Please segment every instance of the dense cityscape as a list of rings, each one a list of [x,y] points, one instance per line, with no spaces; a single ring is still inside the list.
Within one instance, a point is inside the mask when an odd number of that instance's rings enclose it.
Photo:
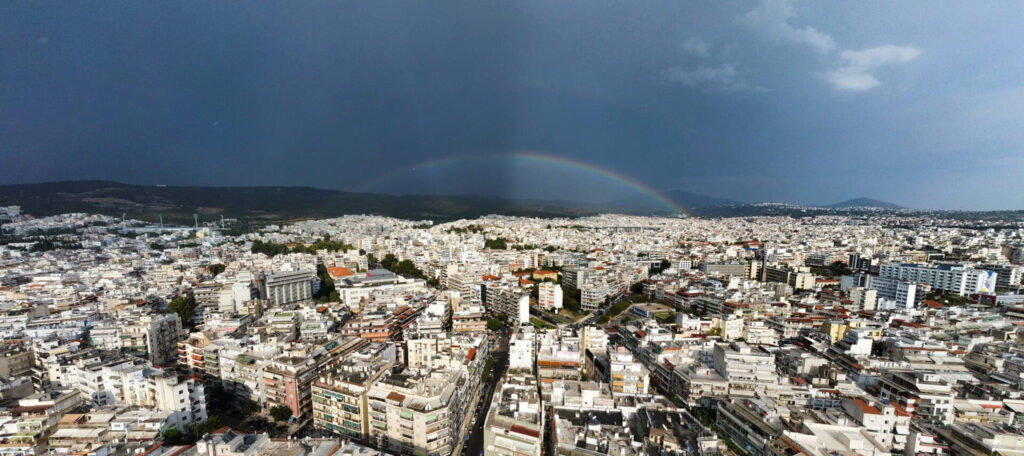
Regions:
[[[234,231],[236,220],[211,217],[183,226],[80,213],[34,217],[13,206],[0,210],[4,240],[0,248],[0,331],[4,335],[0,371],[0,455],[401,455],[744,455],[1017,454],[1024,452],[1022,378],[1024,226],[1012,221],[987,229],[962,221],[879,211],[841,216],[710,218],[613,215],[549,219],[496,216],[442,223],[363,215],[299,221]]]
[[[205,1],[0,1],[0,456],[1024,456],[1024,45],[1024,2],[736,0],[722,1]]]

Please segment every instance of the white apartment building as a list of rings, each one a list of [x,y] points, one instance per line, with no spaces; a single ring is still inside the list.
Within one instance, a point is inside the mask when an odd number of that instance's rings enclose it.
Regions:
[[[759,395],[771,397],[777,395],[779,381],[776,373],[775,356],[770,352],[760,347],[753,347],[743,342],[733,342],[728,344],[716,344],[713,351],[713,362],[715,371],[727,380],[729,385],[729,395],[738,397]]]
[[[455,430],[460,429],[464,411],[469,401],[467,371],[462,365],[445,370],[434,370],[424,373],[397,370],[385,373],[374,385],[368,394],[370,440],[383,450],[397,454],[420,454],[428,456],[447,456],[451,452],[456,439],[460,437]]]
[[[579,289],[582,284],[586,281],[590,274],[588,274],[589,270],[582,267],[575,266],[563,268],[561,272],[562,276],[561,280],[563,284],[570,287]]]
[[[313,283],[315,279],[315,272],[306,270],[304,271],[280,271],[265,275],[262,282],[264,289],[264,296],[272,305],[277,306],[312,299]]]
[[[549,310],[557,310],[562,308],[563,304],[563,292],[560,286],[554,283],[548,282],[544,282],[539,285],[538,290],[538,304],[543,308]]]
[[[1021,284],[1022,276],[1022,268],[1019,266],[1008,264],[987,264],[979,266],[987,270],[991,270],[997,274],[997,286],[1007,288],[1019,286]]]
[[[361,308],[361,303],[369,300],[374,296],[380,294],[404,294],[417,292],[423,290],[425,286],[425,281],[418,279],[404,277],[383,269],[375,269],[367,272],[364,276],[353,276],[335,283],[343,304],[354,310]]]
[[[880,277],[885,277],[905,280],[915,283],[924,283],[935,289],[962,295],[993,291],[997,288],[998,274],[992,271],[975,269],[958,266],[941,265],[933,267],[914,264],[882,264],[879,273]]]
[[[538,390],[536,377],[530,376],[511,376],[496,389],[492,400],[492,404],[485,419],[483,449],[485,456],[541,456],[544,442],[544,410]]]
[[[632,354],[624,347],[608,348],[607,353],[609,360],[609,381],[613,392],[637,395],[647,395],[649,384],[649,375],[642,363],[635,361]]]
[[[511,324],[516,325],[524,324],[529,322],[529,295],[510,287],[490,289],[486,290],[486,303],[489,310],[494,314],[499,314],[507,316]]]
[[[125,327],[125,334],[140,334],[144,335],[145,350],[149,360],[154,366],[168,365],[173,364],[178,356],[176,350],[177,342],[182,336],[182,323],[177,314],[149,314],[139,318],[131,324]]]
[[[917,420],[928,423],[949,425],[953,423],[955,418],[954,407],[955,394],[951,383],[942,379],[941,375],[931,372],[911,371],[913,372],[891,372],[879,379],[881,388],[880,397],[885,400],[898,403],[907,411],[915,414]]]
[[[536,339],[536,334],[531,327],[521,327],[509,344],[509,370],[524,369],[533,372],[535,365]]]
[[[874,289],[869,289],[862,287],[851,287],[847,292],[847,296],[852,302],[852,306],[857,309],[864,310],[875,310],[878,296],[878,291]]]
[[[581,307],[584,311],[593,312],[598,310],[604,303],[609,294],[608,286],[603,281],[597,280],[589,281],[582,284],[580,289],[581,295],[580,303]]]
[[[924,297],[918,295],[917,284],[908,280],[893,277],[871,276],[867,276],[867,289],[876,292],[876,308],[886,310],[900,309],[902,310],[913,309],[918,301]]]

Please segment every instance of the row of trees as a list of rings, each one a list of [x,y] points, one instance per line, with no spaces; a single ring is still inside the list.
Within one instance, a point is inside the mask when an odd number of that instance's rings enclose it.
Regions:
[[[826,277],[840,277],[840,276],[852,274],[853,270],[845,263],[841,261],[835,261],[827,267],[811,267],[810,270],[814,274]]]
[[[220,428],[223,426],[220,416],[210,416],[208,419],[194,425],[186,426],[183,430],[174,425],[164,430],[161,435],[162,440],[165,445],[192,445],[203,436]],[[270,408],[269,413],[270,417],[278,422],[284,422],[291,418],[292,414],[292,410],[286,405],[277,405]],[[243,403],[240,408],[245,416],[250,416],[259,411],[259,404],[250,399]]]
[[[503,250],[507,249],[507,239],[501,237],[493,239],[485,239],[485,248],[489,249],[498,250]]]
[[[494,359],[489,356],[485,361],[485,365],[481,374],[481,379],[482,383],[486,383],[490,378],[494,365]]]
[[[447,230],[448,233],[464,234],[468,232],[471,233],[478,233],[483,231],[483,227],[477,224],[472,224],[465,228],[458,227],[454,227]]]
[[[565,285],[561,285],[563,293],[563,307],[574,313],[582,313],[582,308],[580,303],[581,295],[581,291],[575,288]]]
[[[298,244],[290,247],[286,244],[260,241],[260,240],[253,241],[251,249],[252,253],[263,253],[271,257],[276,255],[290,253],[301,253],[314,254],[320,250],[336,251],[340,250],[346,252],[355,248],[351,245],[343,242],[330,240],[329,236],[316,241],[308,246],[302,244]]]
[[[269,242],[265,242],[257,240],[252,243],[251,250],[254,253],[262,253],[271,257],[281,254],[289,253],[289,247],[285,244]]]
[[[164,430],[161,436],[165,445],[173,446],[180,445],[189,445],[193,444],[204,435],[214,431],[222,427],[221,419],[217,416],[210,416],[209,418],[195,425],[185,427],[185,429],[179,429],[174,425]]]
[[[57,241],[49,239],[41,239],[36,241],[29,250],[31,252],[48,252],[48,251],[64,249],[71,250],[82,249],[83,247],[81,243],[73,241],[63,241],[59,240]]]
[[[320,281],[320,287],[313,297],[317,302],[341,302],[340,295],[336,288],[335,282],[328,272],[327,268],[321,264],[317,264],[317,274]]]
[[[613,318],[617,316],[627,309],[633,305],[633,301],[626,299],[611,305],[603,315],[598,319],[598,323],[603,324],[609,322]]]
[[[968,297],[957,295],[959,294],[945,292],[941,290],[932,290],[926,294],[925,299],[939,302],[951,306],[967,306],[970,302]]]
[[[399,261],[394,255],[389,253],[380,262],[381,267],[382,267],[400,275],[413,277],[421,279],[426,279],[426,275],[410,260],[406,259]]]

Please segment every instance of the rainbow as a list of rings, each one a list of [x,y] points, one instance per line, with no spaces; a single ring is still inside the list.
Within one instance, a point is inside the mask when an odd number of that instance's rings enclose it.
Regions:
[[[686,210],[656,190],[641,182],[620,173],[589,163],[565,157],[528,151],[519,151],[496,154],[484,154],[448,155],[427,160],[405,167],[396,169],[383,173],[356,186],[355,190],[363,189],[376,183],[387,180],[395,176],[410,172],[434,168],[471,161],[497,158],[514,159],[523,161],[567,167],[616,182],[641,193],[660,203],[670,210],[676,212],[686,214]]]

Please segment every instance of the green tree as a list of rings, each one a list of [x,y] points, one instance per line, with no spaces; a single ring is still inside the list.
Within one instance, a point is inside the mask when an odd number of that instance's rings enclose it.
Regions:
[[[580,313],[582,310],[581,305],[578,300],[570,296],[564,296],[563,303],[563,307],[574,313]]]
[[[246,399],[240,406],[240,410],[244,416],[250,416],[254,414],[260,410],[259,404],[254,400],[250,399]]]
[[[392,254],[387,254],[380,264],[383,268],[387,269],[396,274],[413,277],[421,279],[426,279],[426,275],[409,259],[405,259],[400,261]]]
[[[625,299],[614,304],[610,306],[605,315],[610,317],[608,318],[613,318],[632,306],[633,302],[629,299]]]
[[[223,264],[218,264],[220,263],[216,264],[213,264],[208,266],[207,268],[210,273],[215,277],[221,273],[225,272],[226,266]]]
[[[219,409],[231,404],[225,389],[220,381],[216,381],[205,388],[207,397],[209,400],[209,404],[214,409]]]
[[[418,269],[412,261],[408,259],[405,259],[400,261],[396,267],[395,272],[398,274],[409,275],[417,277],[421,277],[423,276],[422,272]]]
[[[161,244],[157,242],[153,242],[148,245],[151,249],[160,251],[164,250],[164,246]]]
[[[165,445],[172,446],[185,444],[186,440],[185,434],[180,431],[175,425],[173,425],[163,431],[161,435],[162,440]]]
[[[502,327],[502,321],[497,318],[493,317],[487,320],[487,326],[488,330],[495,332],[500,330]]]
[[[834,261],[829,267],[830,272],[832,276],[840,276],[847,275],[852,273],[852,269],[847,266],[847,264],[841,261]]]
[[[195,303],[194,298],[190,293],[174,298],[168,306],[168,311],[177,314],[181,320],[182,326],[188,326],[195,313]]]
[[[195,426],[195,434],[196,440],[201,437],[218,429],[223,426],[220,417],[216,416],[210,416],[208,419],[201,422]]]
[[[289,253],[288,245],[270,242],[265,242],[258,240],[252,242],[251,251],[254,253],[262,253],[271,257],[281,254]]]
[[[659,265],[659,271],[663,271],[671,267],[671,263],[670,261],[666,259],[662,259]]]
[[[318,279],[320,280],[320,287],[317,292],[313,297],[317,301],[322,302],[333,301],[332,297],[337,294],[335,282],[328,272],[327,268],[323,264],[318,264],[316,267]],[[339,297],[336,302],[340,302],[340,294]]]
[[[633,284],[632,284],[630,288],[630,293],[633,294],[641,294],[643,291],[643,282],[637,282]]]
[[[283,405],[276,405],[270,409],[270,415],[274,420],[279,422],[287,420],[292,417],[292,411],[289,406]]]
[[[486,383],[490,378],[491,372],[493,369],[494,364],[494,360],[492,357],[488,356],[489,357],[485,360],[485,364],[481,376],[481,382]]]
[[[398,261],[394,254],[389,253],[385,255],[385,257],[380,261],[381,267],[390,270],[396,265]]]
[[[490,249],[499,250],[503,250],[507,249],[507,239],[500,237],[493,239],[485,239],[485,248]]]

